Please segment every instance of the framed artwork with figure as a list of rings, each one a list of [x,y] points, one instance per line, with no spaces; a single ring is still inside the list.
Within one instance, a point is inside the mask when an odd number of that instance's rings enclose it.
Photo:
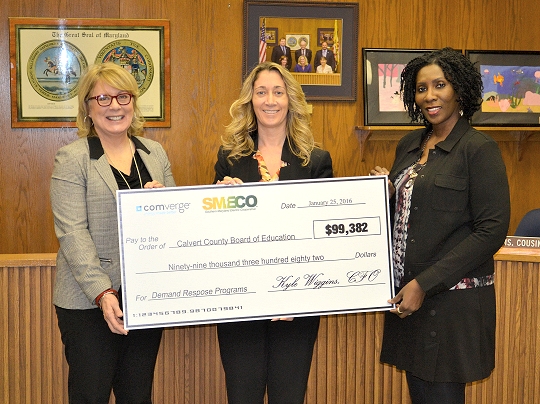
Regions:
[[[266,42],[268,45],[272,45],[272,46],[277,44],[279,40],[278,33],[278,28],[268,27],[266,29]]]
[[[400,97],[401,72],[409,61],[418,56],[430,51],[421,49],[363,48],[364,107],[364,126],[417,126],[422,124],[411,121]]]
[[[481,109],[473,115],[471,123],[475,126],[540,127],[540,51],[504,51],[466,50],[465,54],[476,66],[482,76],[483,88]]]

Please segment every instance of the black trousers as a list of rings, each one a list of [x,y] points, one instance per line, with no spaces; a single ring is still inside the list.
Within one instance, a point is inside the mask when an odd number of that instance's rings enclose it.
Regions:
[[[256,404],[263,403],[265,391],[267,390],[269,404],[303,404],[315,341],[317,337],[320,317],[298,317],[291,321],[275,321],[265,320],[218,324],[217,328],[221,357],[226,379],[227,394],[229,404]]]
[[[151,397],[154,369],[163,329],[130,330],[127,336],[112,333],[104,319],[100,309],[74,310],[56,307],[58,323],[69,369],[68,382],[69,404],[108,404],[112,388],[114,392],[117,404],[144,404],[152,402]]]
[[[465,383],[457,383],[431,382],[420,379],[407,372],[406,374],[411,400],[413,404],[465,404]]]

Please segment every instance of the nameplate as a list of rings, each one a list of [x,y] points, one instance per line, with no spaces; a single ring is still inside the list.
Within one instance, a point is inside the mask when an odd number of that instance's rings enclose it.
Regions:
[[[523,248],[540,249],[540,238],[536,237],[531,237],[511,236],[507,236],[505,240],[504,247],[515,248]]]

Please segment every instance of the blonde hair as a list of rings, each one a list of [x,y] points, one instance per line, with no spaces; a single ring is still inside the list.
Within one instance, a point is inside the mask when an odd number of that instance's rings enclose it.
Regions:
[[[251,134],[257,131],[257,121],[252,103],[253,91],[254,84],[259,74],[263,71],[275,71],[279,73],[284,82],[289,104],[286,122],[287,140],[292,153],[301,159],[303,167],[309,164],[311,153],[315,146],[311,125],[310,116],[304,94],[300,84],[296,81],[288,70],[273,62],[265,62],[258,65],[252,70],[243,83],[239,98],[231,106],[229,112],[232,118],[231,123],[226,126],[222,141],[223,150],[230,151],[228,158],[230,165],[233,159],[237,160],[243,156],[247,156],[255,152],[253,139]]]
[[[92,121],[88,116],[88,109],[87,100],[97,83],[102,82],[122,91],[126,91],[133,95],[132,100],[134,112],[134,116],[128,131],[128,136],[136,136],[142,134],[145,121],[137,105],[137,101],[139,96],[139,89],[137,83],[132,75],[124,68],[111,62],[99,64],[95,64],[89,67],[79,81],[77,122],[78,134],[79,137],[87,137],[98,136]]]

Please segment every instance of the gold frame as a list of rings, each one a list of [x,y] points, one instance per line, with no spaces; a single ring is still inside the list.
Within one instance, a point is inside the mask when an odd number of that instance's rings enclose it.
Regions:
[[[259,62],[260,22],[261,18],[308,19],[320,20],[322,15],[325,19],[341,21],[341,30],[338,37],[347,39],[340,42],[341,51],[340,74],[325,75],[303,74],[294,74],[300,83],[308,101],[338,100],[343,101],[356,101],[357,93],[358,36],[358,29],[359,7],[358,3],[326,3],[306,1],[293,2],[289,1],[274,1],[244,0],[243,77],[247,75]],[[281,37],[285,37],[286,33],[279,28]]]
[[[82,19],[27,18],[10,17],[11,105],[12,127],[76,127],[78,79],[89,64],[112,60],[128,69],[138,81],[141,92],[139,107],[145,116],[147,127],[170,127],[170,34],[169,20]]]

